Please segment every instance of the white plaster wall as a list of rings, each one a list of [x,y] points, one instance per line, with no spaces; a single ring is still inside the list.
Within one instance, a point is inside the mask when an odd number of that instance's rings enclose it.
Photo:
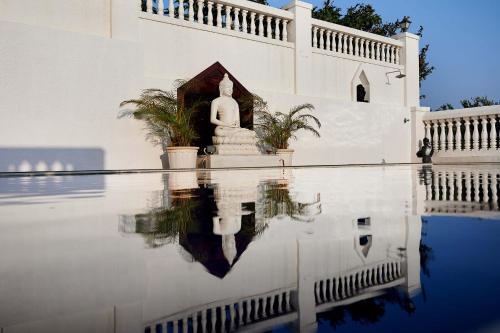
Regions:
[[[106,36],[110,36],[110,30],[111,0],[48,0],[0,0],[0,21],[7,21],[54,28],[63,30],[95,35]]]
[[[294,165],[323,164],[374,163],[381,163],[383,159],[388,163],[410,162],[410,150],[411,130],[410,123],[404,123],[405,118],[410,118],[410,108],[398,105],[351,102],[315,97],[280,94],[270,94],[262,91],[261,95],[269,101],[273,111],[286,111],[292,106],[311,102],[316,108],[312,113],[320,119],[322,126],[320,130],[321,138],[317,138],[308,133],[298,132],[298,141],[292,141],[290,148],[294,149]]]
[[[404,101],[403,89],[404,87],[404,79],[396,79],[394,72],[387,77],[386,73],[396,70],[396,67],[387,66],[380,64],[377,65],[313,52],[312,59],[312,95],[314,96],[337,99],[345,101],[356,101],[356,91],[353,87],[353,83],[363,70],[369,82],[370,93],[370,102],[378,104],[403,105]]]
[[[151,20],[140,19],[140,39],[144,48],[144,75],[148,80],[163,79],[166,85],[176,79],[190,79],[214,63],[218,61],[232,73],[250,91],[257,89],[291,93],[293,89],[294,72],[293,65],[293,48],[281,46],[266,42],[240,38],[220,33],[195,29]]]
[[[140,168],[161,168],[159,157],[162,151],[144,140],[143,124],[131,119],[117,119],[120,102],[138,95],[141,82],[143,57],[136,44],[122,41],[15,23],[0,22],[0,72],[2,77],[0,84],[0,147],[5,148],[37,147],[44,148],[56,147],[73,148],[101,148],[104,152],[104,169]]]

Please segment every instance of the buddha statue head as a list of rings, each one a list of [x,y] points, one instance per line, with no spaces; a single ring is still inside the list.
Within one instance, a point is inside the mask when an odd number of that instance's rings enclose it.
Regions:
[[[227,72],[224,76],[223,80],[220,81],[219,86],[220,96],[227,96],[231,97],[233,92],[233,83],[229,78]]]

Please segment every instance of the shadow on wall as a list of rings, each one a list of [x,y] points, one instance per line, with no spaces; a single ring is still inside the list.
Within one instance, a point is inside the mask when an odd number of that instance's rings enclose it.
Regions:
[[[104,170],[104,150],[97,148],[0,148],[0,172],[56,171],[93,170]],[[0,177],[0,194],[3,199],[9,198],[11,199],[28,196],[44,196],[77,194],[91,197],[100,195],[105,187],[104,175],[89,175],[87,176],[61,176],[39,177]]]
[[[0,172],[18,172],[41,171],[64,171],[87,170],[104,170],[104,150],[97,148],[0,148]]]

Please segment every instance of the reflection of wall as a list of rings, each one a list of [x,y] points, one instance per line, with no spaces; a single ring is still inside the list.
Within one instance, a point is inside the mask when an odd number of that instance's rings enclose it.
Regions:
[[[97,148],[0,148],[0,172],[47,171],[62,171],[85,170],[100,170],[104,169],[104,150]]]
[[[251,242],[229,273],[223,279],[213,276],[198,262],[186,260],[175,244],[153,249],[146,248],[142,237],[118,232],[116,216],[137,214],[148,211],[152,191],[164,193],[162,176],[158,174],[105,176],[106,192],[103,197],[10,207],[0,206],[0,216],[11,216],[8,221],[0,220],[0,295],[0,325],[5,332],[20,331],[29,326],[38,328],[42,333],[48,326],[54,331],[66,331],[68,326],[54,327],[53,322],[78,324],[77,318],[87,322],[93,320],[103,328],[107,322],[116,322],[117,333],[127,331],[122,327],[141,329],[149,323],[165,321],[176,313],[189,314],[191,310],[221,304],[234,304],[243,299],[264,297],[255,295],[276,295],[276,291],[297,291],[298,265],[307,264],[305,272],[312,282],[302,290],[314,306],[314,283],[373,265],[379,265],[389,260],[398,260],[398,247],[405,247],[413,253],[410,265],[403,270],[409,285],[417,285],[418,259],[414,251],[421,232],[413,219],[406,220],[406,202],[412,196],[408,186],[411,174],[405,170],[388,171],[382,168],[341,169],[294,170],[295,182],[289,186],[297,194],[297,200],[309,200],[314,193],[321,192],[322,210],[312,223],[293,222],[285,218],[271,220],[267,229],[259,238]],[[267,176],[253,171],[209,172],[210,178],[237,184],[239,178],[245,186]],[[371,247],[365,257],[359,243],[360,235],[372,235]],[[370,217],[370,226],[359,228],[357,221],[361,217]],[[296,257],[299,249],[306,251],[305,257]],[[412,266],[412,282],[407,274]],[[316,310],[302,307],[303,312]],[[310,243],[301,243],[309,238]]]

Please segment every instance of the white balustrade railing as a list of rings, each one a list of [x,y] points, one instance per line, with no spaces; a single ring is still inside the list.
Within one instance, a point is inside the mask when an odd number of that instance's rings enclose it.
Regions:
[[[500,115],[500,105],[456,110],[450,110],[428,113],[423,118],[423,122],[425,133],[425,137],[430,139],[433,147],[435,156],[464,156],[490,156],[495,159],[500,159],[499,141]]]
[[[145,4],[140,0],[140,10],[153,15],[165,16],[170,18],[218,28],[226,30],[239,32],[246,34],[263,37],[267,39],[276,40],[287,42],[288,38],[287,27],[294,16],[290,12],[272,7],[262,5],[248,1],[232,0],[180,0],[176,4],[174,0],[159,0],[156,3],[151,0],[147,0]]]
[[[314,19],[312,21],[312,48],[319,49],[335,54],[340,54],[387,63],[401,65],[401,51],[403,46],[402,42],[386,37],[323,21]]]
[[[160,319],[145,326],[145,332],[172,332],[176,333],[181,332],[188,332],[188,327],[191,326],[194,332],[216,332],[216,328],[221,328],[220,331],[233,331],[252,324],[285,315],[294,311],[292,304],[291,293],[296,289],[292,288],[285,288],[243,299],[231,301],[224,301],[200,307],[194,310],[190,310]]]
[[[425,188],[425,213],[469,213],[475,211],[497,211],[499,207],[500,170],[494,166],[490,168],[482,168],[480,169],[472,167],[448,166],[441,168],[435,166],[431,169],[424,169],[420,171],[420,177]]]
[[[390,261],[363,268],[338,276],[321,280],[315,282],[315,293],[316,305],[322,304],[328,302],[337,302],[358,295],[366,289],[383,285],[398,279],[403,276],[402,261]]]

